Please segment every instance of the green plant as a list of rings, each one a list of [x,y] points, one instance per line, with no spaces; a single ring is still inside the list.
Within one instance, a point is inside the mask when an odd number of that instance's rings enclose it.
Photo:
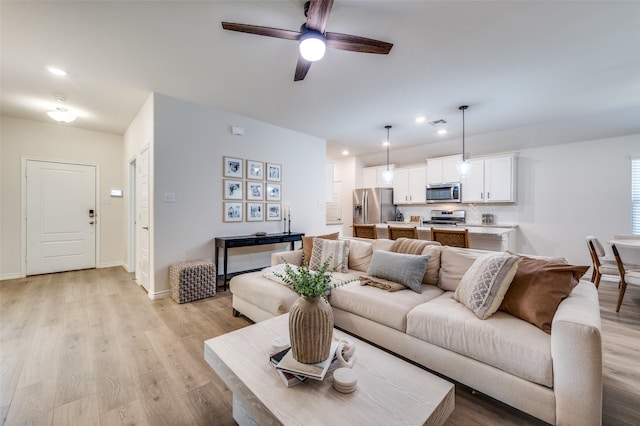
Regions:
[[[310,270],[307,261],[301,266],[293,266],[285,261],[285,265],[284,274],[274,273],[274,275],[283,280],[284,283],[301,295],[306,297],[313,298],[321,296],[328,302],[327,295],[331,289],[342,286],[357,280],[355,279],[337,282],[333,281],[331,272],[327,272],[329,268],[331,257],[328,258],[317,271]]]

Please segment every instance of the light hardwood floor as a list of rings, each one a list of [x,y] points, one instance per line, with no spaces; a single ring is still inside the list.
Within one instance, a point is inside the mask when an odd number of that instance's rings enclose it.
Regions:
[[[146,425],[232,425],[230,392],[203,359],[203,341],[250,324],[244,317],[234,318],[231,314],[230,292],[219,292],[214,298],[179,305],[169,298],[152,301],[121,267],[54,274],[0,282],[0,416],[7,425],[25,424],[44,425]],[[629,286],[620,314],[615,313],[616,284],[602,281],[600,291],[605,353],[604,402],[604,425],[638,425],[640,420],[640,288]],[[536,420],[482,395],[475,394],[462,386],[456,386],[456,408],[446,425],[525,425],[540,424]]]

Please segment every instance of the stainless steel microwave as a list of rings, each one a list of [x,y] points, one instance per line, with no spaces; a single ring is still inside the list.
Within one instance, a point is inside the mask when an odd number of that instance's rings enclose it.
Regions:
[[[450,183],[448,184],[441,184],[427,185],[426,190],[426,203],[461,203],[461,183]]]

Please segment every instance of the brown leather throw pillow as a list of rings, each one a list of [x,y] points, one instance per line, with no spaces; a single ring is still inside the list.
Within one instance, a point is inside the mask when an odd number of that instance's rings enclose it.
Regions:
[[[534,325],[550,334],[552,320],[561,301],[568,296],[589,267],[585,266],[578,266],[561,263],[553,263],[543,260],[521,256],[515,276],[504,298],[499,310],[505,311]]]

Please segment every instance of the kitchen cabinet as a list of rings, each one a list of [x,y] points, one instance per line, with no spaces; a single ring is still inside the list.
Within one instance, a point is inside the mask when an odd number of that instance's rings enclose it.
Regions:
[[[419,166],[415,167],[395,169],[393,185],[394,190],[393,195],[394,204],[426,204],[426,194],[425,190],[426,184],[426,176],[427,170],[425,166]]]
[[[461,155],[455,155],[453,156],[431,158],[427,160],[427,165],[426,184],[431,184],[454,183],[460,182],[460,177],[458,169],[458,164],[461,160]]]
[[[387,169],[386,163],[385,165],[368,167],[363,168],[363,181],[362,188],[387,187],[392,187],[393,183],[388,184],[384,182],[384,178],[383,174]],[[395,166],[394,164],[390,164],[389,167],[390,170],[394,170]]]
[[[514,185],[514,163],[515,159],[513,155],[507,155],[505,156],[488,157],[481,159],[477,159],[469,160],[469,168],[466,176],[462,178],[462,203],[482,203],[515,202]]]

